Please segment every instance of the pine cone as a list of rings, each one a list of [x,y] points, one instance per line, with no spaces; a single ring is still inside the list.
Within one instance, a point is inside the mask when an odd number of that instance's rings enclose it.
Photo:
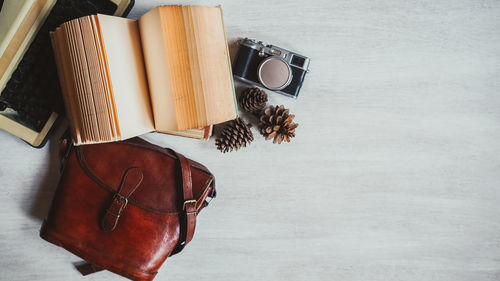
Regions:
[[[260,119],[260,131],[262,135],[266,137],[266,141],[274,138],[273,143],[281,144],[282,141],[290,142],[291,137],[295,137],[295,130],[298,126],[298,124],[292,122],[295,116],[289,114],[289,109],[285,109],[283,105],[279,106],[271,106],[265,109],[265,111],[261,114]]]
[[[222,130],[219,138],[217,138],[215,143],[217,147],[217,149],[224,153],[229,152],[233,150],[238,150],[241,146],[246,147],[254,138],[249,126],[246,124],[239,117],[232,121]]]
[[[248,89],[244,90],[242,94],[240,99],[240,103],[242,107],[245,111],[250,112],[261,110],[265,107],[268,100],[268,97],[265,91],[261,90],[258,88],[246,88]]]

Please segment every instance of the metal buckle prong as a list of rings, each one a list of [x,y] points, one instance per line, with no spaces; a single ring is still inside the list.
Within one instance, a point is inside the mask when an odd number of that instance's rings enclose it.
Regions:
[[[118,193],[117,192],[114,196],[114,200],[116,199],[118,201],[122,201],[124,202],[124,206],[121,208],[125,208],[128,203],[128,198],[127,198],[123,196]]]

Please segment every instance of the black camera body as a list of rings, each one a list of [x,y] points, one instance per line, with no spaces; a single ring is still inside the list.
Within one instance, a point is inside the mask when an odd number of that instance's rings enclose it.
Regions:
[[[261,42],[256,42],[253,40],[246,38],[240,42],[240,46],[233,65],[233,73],[236,78],[247,83],[265,88],[287,96],[297,98],[306,74],[308,71],[310,59],[306,57],[272,45],[265,45]]]

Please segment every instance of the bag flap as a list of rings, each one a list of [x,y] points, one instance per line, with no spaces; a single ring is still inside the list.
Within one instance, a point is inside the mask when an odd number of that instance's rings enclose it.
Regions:
[[[92,180],[111,193],[115,193],[125,172],[132,167],[138,167],[143,173],[143,181],[129,199],[129,203],[146,210],[161,213],[174,213],[182,211],[184,201],[182,187],[182,180],[180,166],[176,157],[167,150],[137,138],[125,141],[92,145],[76,146],[75,150],[81,167]],[[208,195],[215,197],[214,177],[203,165],[188,159],[191,166],[193,195],[198,202],[199,209]]]

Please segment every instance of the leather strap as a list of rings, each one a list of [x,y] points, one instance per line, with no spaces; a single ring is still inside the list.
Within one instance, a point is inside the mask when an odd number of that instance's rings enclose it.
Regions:
[[[131,167],[125,171],[120,184],[114,196],[110,205],[107,209],[104,215],[101,220],[101,229],[106,232],[114,230],[123,211],[127,205],[128,201],[128,197],[133,194],[135,190],[139,187],[143,179],[143,174],[141,170],[137,167]]]
[[[179,253],[193,238],[196,225],[197,205],[197,200],[193,197],[192,184],[192,180],[191,167],[189,161],[181,154],[169,149],[177,158],[179,160],[181,171],[181,176],[183,191],[183,205],[182,207],[183,211],[180,215],[185,219],[180,224],[180,228],[181,226],[179,241],[176,247],[171,254]]]
[[[64,168],[68,157],[70,153],[73,146],[73,144],[71,140],[71,136],[69,130],[67,130],[61,137],[59,141],[59,148],[60,168],[60,169],[61,174]]]

